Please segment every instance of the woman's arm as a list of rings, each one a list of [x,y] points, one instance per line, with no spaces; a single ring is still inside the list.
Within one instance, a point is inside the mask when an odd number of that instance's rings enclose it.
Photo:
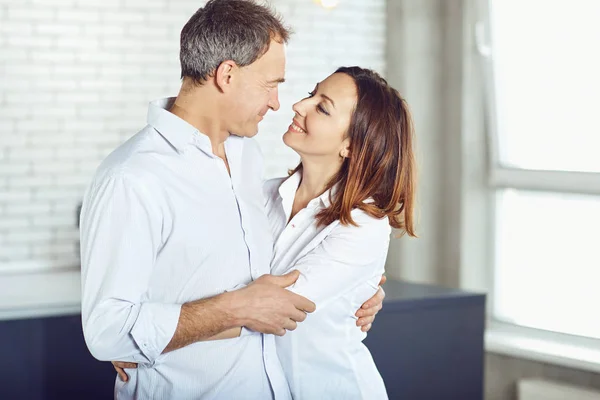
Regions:
[[[385,297],[385,292],[382,286],[387,280],[386,276],[382,276],[379,284],[379,288],[377,292],[359,308],[355,314],[357,318],[356,325],[364,332],[368,332],[371,328],[377,314],[383,307],[383,301]]]
[[[240,336],[241,331],[241,327],[235,327],[230,329],[229,329],[222,332],[206,339],[201,341],[207,341],[218,340],[235,338]]]
[[[297,269],[300,273],[298,280],[288,289],[313,301],[317,306],[317,311],[331,301],[340,297],[383,272],[383,267],[388,249],[391,229],[387,219],[376,219],[359,210],[355,210],[352,217],[360,226],[348,226],[338,225],[332,231],[318,246],[296,262],[292,269]]]
[[[299,260],[292,268],[299,270],[301,276],[288,289],[309,299],[316,303],[317,309],[352,290],[358,285],[373,276],[379,263],[387,254],[391,229],[386,220],[377,220],[361,212],[354,218],[359,227],[338,225],[322,243]],[[241,333],[241,327],[236,327],[210,337],[204,340],[218,340],[239,337]],[[129,380],[124,368],[136,368],[138,364],[116,361],[112,361],[113,366],[123,381]],[[376,294],[364,304],[375,301],[373,306],[379,310],[383,295]],[[365,309],[361,307],[357,314]],[[361,316],[370,315],[363,312]]]

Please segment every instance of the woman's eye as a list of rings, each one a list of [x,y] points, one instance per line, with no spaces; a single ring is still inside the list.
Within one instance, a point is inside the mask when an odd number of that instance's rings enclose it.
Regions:
[[[329,116],[330,114],[320,105],[317,106],[318,111],[319,111]]]
[[[312,92],[308,92],[308,98],[310,98],[314,96],[315,94],[315,93],[313,90]]]

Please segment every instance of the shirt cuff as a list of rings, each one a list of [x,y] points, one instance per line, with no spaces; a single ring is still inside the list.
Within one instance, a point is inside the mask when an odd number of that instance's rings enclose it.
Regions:
[[[131,335],[141,351],[152,364],[163,351],[169,343],[175,333],[177,326],[181,309],[181,305],[175,304],[149,303],[142,303],[137,319],[131,331]]]

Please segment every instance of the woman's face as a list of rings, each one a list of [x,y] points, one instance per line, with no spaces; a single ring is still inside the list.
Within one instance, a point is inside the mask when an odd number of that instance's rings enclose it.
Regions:
[[[292,123],[283,137],[284,143],[298,153],[305,162],[307,158],[318,158],[322,161],[334,161],[338,162],[342,160],[341,156],[347,156],[349,142],[346,136],[357,100],[357,91],[353,78],[343,73],[335,73],[316,85],[313,92],[306,98],[292,106],[295,113]]]

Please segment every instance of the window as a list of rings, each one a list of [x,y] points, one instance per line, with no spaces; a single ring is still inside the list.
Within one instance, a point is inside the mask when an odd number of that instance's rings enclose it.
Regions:
[[[492,86],[488,94],[491,159],[490,183],[496,194],[495,207],[493,317],[498,320],[540,329],[600,339],[600,54],[598,50],[600,39],[600,0],[489,0],[490,25]]]

